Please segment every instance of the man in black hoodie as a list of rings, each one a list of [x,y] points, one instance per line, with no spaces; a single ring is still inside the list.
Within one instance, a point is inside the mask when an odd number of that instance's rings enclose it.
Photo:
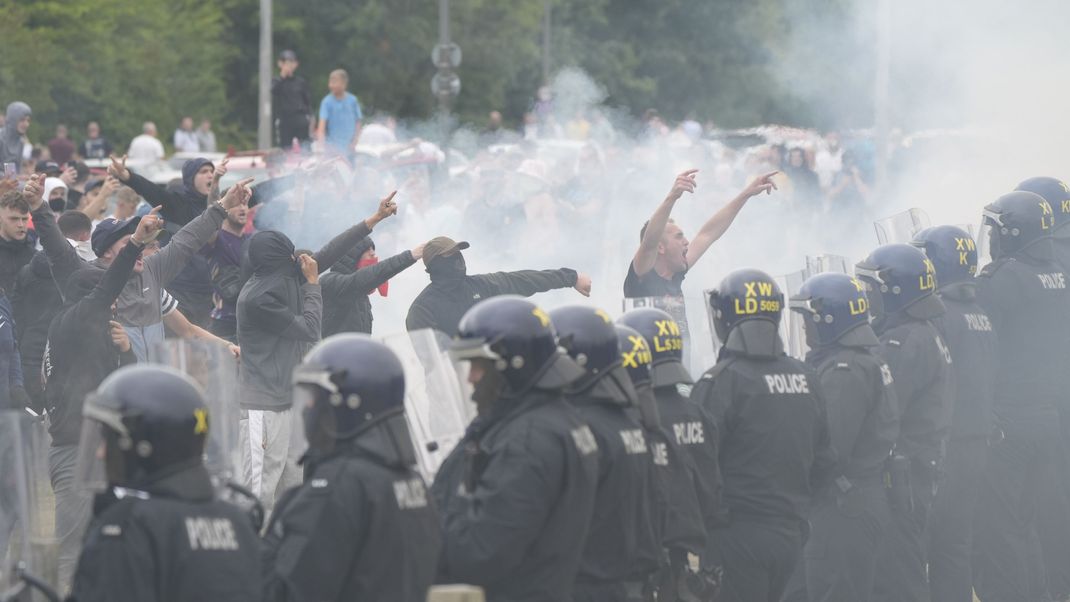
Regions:
[[[182,227],[203,213],[207,206],[208,194],[212,186],[215,166],[205,158],[190,159],[182,167],[182,187],[175,191],[153,183],[125,167],[126,156],[121,159],[113,157],[109,173],[131,188],[144,198],[149,205],[161,207],[160,214],[166,222],[165,230],[172,235]],[[207,328],[212,307],[212,288],[209,268],[205,257],[197,255],[192,258],[184,269],[168,286],[168,290],[179,302],[180,309],[193,324]]]
[[[0,195],[0,289],[12,291],[19,271],[30,262],[35,252],[34,242],[28,235],[28,224],[30,213],[30,207],[22,192],[11,190]]]
[[[163,224],[152,214],[142,218],[130,240],[106,271],[90,267],[78,271],[67,280],[64,290],[65,307],[51,322],[44,358],[45,388],[52,441],[49,457],[49,469],[56,500],[56,535],[60,542],[59,565],[59,582],[61,590],[67,587],[74,570],[82,535],[90,514],[90,500],[75,489],[75,472],[84,398],[112,372],[122,365],[137,363],[123,327],[112,318],[117,300],[131,274],[145,244],[153,239]]]
[[[273,231],[259,232],[249,240],[248,255],[252,276],[243,287],[237,301],[238,340],[242,348],[240,394],[243,418],[240,433],[246,484],[260,499],[269,513],[277,496],[287,489],[300,483],[300,473],[296,466],[296,446],[291,446],[291,373],[312,345],[321,339],[322,300],[318,277],[322,266],[331,266],[369,234],[374,226],[398,210],[393,201],[396,190],[381,201],[375,214],[335,237],[314,256],[302,255],[298,258],[293,244],[284,233]]]
[[[574,288],[584,296],[590,296],[591,280],[589,276],[568,268],[553,270],[527,270],[474,275],[467,275],[465,261],[461,251],[470,247],[468,242],[456,242],[446,236],[439,236],[428,242],[423,250],[423,261],[432,282],[417,296],[410,307],[405,325],[409,331],[430,328],[452,337],[456,334],[459,321],[466,311],[482,300],[501,295],[531,296],[537,293],[562,288]]]
[[[349,332],[371,333],[373,321],[372,308],[369,297],[378,287],[381,295],[386,296],[385,285],[387,281],[412,265],[423,256],[423,244],[379,262],[375,252],[375,244],[370,237],[364,239],[330,268],[320,279],[324,303],[322,333],[324,338],[338,333]]]

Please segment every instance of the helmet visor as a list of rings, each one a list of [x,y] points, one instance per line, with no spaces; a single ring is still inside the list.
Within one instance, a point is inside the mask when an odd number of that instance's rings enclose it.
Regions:
[[[107,457],[107,442],[104,435],[106,430],[114,432],[113,445],[131,444],[129,437],[118,413],[96,405],[92,402],[94,395],[86,401],[76,462],[75,483],[76,489],[87,494],[99,493],[105,491],[108,485],[109,475],[106,467]]]

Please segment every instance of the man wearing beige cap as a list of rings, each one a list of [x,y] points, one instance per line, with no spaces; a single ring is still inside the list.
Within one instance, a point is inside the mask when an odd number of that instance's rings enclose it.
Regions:
[[[509,294],[527,296],[555,289],[572,287],[585,296],[590,296],[591,280],[589,276],[568,268],[549,270],[527,270],[474,275],[467,275],[462,251],[470,246],[468,242],[458,242],[441,235],[426,243],[423,253],[423,261],[432,281],[413,301],[406,320],[407,330],[432,328],[452,338],[456,333],[459,321],[466,311],[480,301],[495,296]]]

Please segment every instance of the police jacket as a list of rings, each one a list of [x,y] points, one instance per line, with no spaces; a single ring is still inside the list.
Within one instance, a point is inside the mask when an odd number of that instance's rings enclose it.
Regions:
[[[880,484],[885,462],[897,438],[899,429],[899,411],[889,366],[876,354],[880,343],[868,325],[862,325],[844,336],[850,337],[861,329],[865,330],[866,340],[857,340],[848,345],[838,342],[814,348],[807,354],[806,363],[817,372],[826,402],[830,437],[839,458],[834,472],[841,488],[852,486]]]
[[[373,265],[359,269],[355,268],[361,254],[352,251],[331,267],[330,271],[321,276],[320,281],[323,297],[324,310],[323,317],[323,337],[345,332],[371,333],[373,324],[372,306],[369,297],[375,288],[415,263],[411,251],[406,251]]]
[[[945,314],[932,321],[944,337],[952,355],[952,371],[955,391],[950,431],[950,437],[987,437],[991,434],[993,425],[993,400],[997,370],[997,335],[989,317],[976,301],[976,291],[972,283],[967,285],[955,285],[937,291],[946,308]]]
[[[655,387],[654,393],[663,430],[679,457],[680,462],[689,474],[699,511],[699,524],[692,524],[693,517],[675,530],[690,533],[684,548],[697,553],[692,547],[700,542],[720,523],[721,499],[723,483],[718,462],[718,437],[717,428],[708,415],[690,397],[692,386],[689,381]],[[688,513],[677,515],[681,519],[687,517]]]
[[[409,331],[432,328],[452,337],[456,335],[458,325],[465,312],[480,301],[494,296],[510,294],[525,296],[560,288],[575,287],[577,274],[574,270],[564,268],[555,270],[527,270],[474,275],[463,275],[444,277],[432,275],[431,282],[414,300],[407,315],[406,326]]]
[[[444,544],[440,561],[440,579],[448,583],[467,583],[483,587],[489,602],[535,601],[554,602],[569,600],[581,561],[595,499],[598,478],[597,443],[591,430],[557,393],[532,392],[511,408],[498,408],[501,416],[477,421],[439,469],[432,490],[443,521]]]
[[[882,344],[881,353],[891,370],[900,416],[899,436],[895,445],[897,453],[924,462],[937,462],[943,458],[945,442],[949,432],[954,386],[951,370],[953,358],[940,333],[930,320],[944,313],[943,306],[936,297],[930,296],[896,314],[883,316],[873,322],[873,326]]]
[[[88,529],[72,587],[71,600],[78,602],[153,602],[252,601],[261,599],[257,535],[247,514],[236,506],[216,499],[207,471],[200,464],[171,474],[138,490],[118,489],[121,497],[96,514]]]
[[[114,345],[110,333],[111,307],[123,290],[143,247],[130,242],[120,252],[106,271],[87,266],[70,277],[65,287],[66,306],[53,320],[49,328],[46,354],[42,361],[47,380],[45,391],[46,403],[50,421],[49,428],[53,446],[74,445],[78,443],[82,421],[82,407],[85,396],[94,390],[111,373],[123,365],[137,363],[132,351],[122,352]]]
[[[240,384],[242,408],[258,410],[282,410],[290,408],[292,371],[311,346],[321,338],[322,305],[321,286],[306,283],[293,259],[294,245],[281,233],[268,231],[256,234],[249,242],[249,261],[253,276],[243,285],[237,304],[238,342],[242,349]],[[363,221],[333,239],[315,255],[320,270],[324,271],[371,232]]]
[[[579,572],[576,579],[577,585],[633,581],[643,581],[658,569],[657,556],[650,553],[660,550],[661,543],[655,530],[658,518],[652,499],[652,460],[645,432],[641,424],[626,412],[623,404],[617,401],[584,393],[568,397],[582,419],[588,424],[598,445],[598,483],[594,512],[592,516]]]
[[[1070,385],[1070,375],[1067,342],[1070,338],[1067,309],[1070,305],[1066,274],[1052,262],[1022,254],[1001,258],[985,266],[978,278],[978,303],[990,318],[997,334],[997,364],[999,368],[995,384],[994,412],[1001,419],[1037,421],[1052,421],[1057,405],[1063,403]]]
[[[727,520],[749,519],[795,527],[807,517],[812,494],[832,481],[836,457],[831,447],[825,403],[817,376],[810,367],[784,353],[775,325],[770,322],[752,320],[741,323],[732,329],[715,366],[703,375],[692,392],[691,398],[709,413],[718,428],[720,469],[724,482],[723,497]],[[752,342],[748,332],[752,325],[765,332],[753,338],[764,340]]]
[[[349,449],[318,462],[304,484],[287,492],[277,505],[263,543],[264,600],[271,602],[376,600],[398,602],[424,602],[434,578],[441,542],[438,517],[422,478],[412,469],[356,449]]]

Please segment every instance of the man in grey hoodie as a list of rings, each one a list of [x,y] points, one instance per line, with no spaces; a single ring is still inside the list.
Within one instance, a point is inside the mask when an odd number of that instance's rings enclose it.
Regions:
[[[7,106],[4,126],[0,131],[0,163],[15,163],[20,170],[23,158],[24,138],[30,124],[32,111],[29,105],[20,101],[14,101]]]

